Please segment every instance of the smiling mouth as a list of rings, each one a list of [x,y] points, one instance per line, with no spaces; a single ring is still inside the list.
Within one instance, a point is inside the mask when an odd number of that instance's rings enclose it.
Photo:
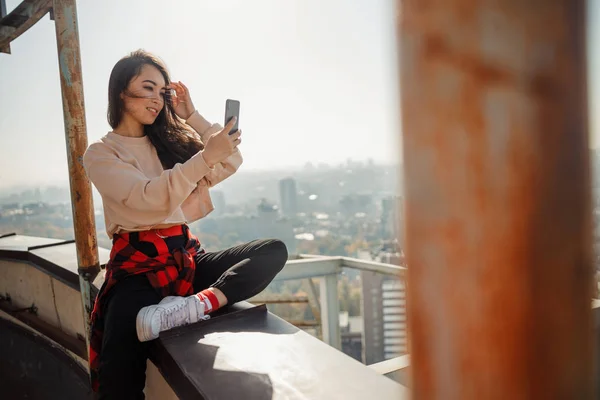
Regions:
[[[147,107],[146,109],[154,114],[158,114],[158,110],[154,108],[150,107]]]

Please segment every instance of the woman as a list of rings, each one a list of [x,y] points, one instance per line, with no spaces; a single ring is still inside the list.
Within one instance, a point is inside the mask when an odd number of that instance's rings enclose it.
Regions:
[[[93,389],[103,398],[144,399],[145,372],[149,341],[158,337],[159,332],[205,319],[218,308],[252,297],[263,290],[283,267],[287,259],[287,249],[280,240],[258,240],[215,253],[205,252],[186,224],[206,216],[213,208],[208,189],[236,172],[243,161],[238,147],[241,142],[241,131],[230,133],[234,120],[222,128],[205,120],[194,107],[187,87],[180,82],[171,82],[165,67],[156,57],[144,51],[139,50],[120,60],[114,67],[109,80],[108,121],[113,130],[88,148],[82,160],[89,178],[102,196],[107,233],[113,240],[110,260],[106,267],[106,279],[97,297],[91,317],[90,362]]]

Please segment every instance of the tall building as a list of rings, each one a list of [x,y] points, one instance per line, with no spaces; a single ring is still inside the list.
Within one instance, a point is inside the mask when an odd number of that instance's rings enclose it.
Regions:
[[[282,213],[286,216],[295,216],[298,211],[297,202],[297,194],[296,183],[295,179],[290,177],[279,180],[279,189],[281,209]]]
[[[362,297],[361,311],[364,321],[363,343],[362,345],[363,357],[363,362],[368,365],[383,361],[384,357],[382,305],[382,298],[381,287],[384,275],[369,271],[361,271]]]
[[[382,283],[382,316],[383,320],[382,324],[383,336],[383,352],[384,359],[394,358],[407,353],[406,321],[405,300],[405,291],[404,284],[400,279],[396,278],[386,277]]]
[[[368,365],[402,355],[407,353],[407,335],[404,282],[396,277],[368,271],[361,271],[362,293],[362,313],[364,322],[363,345],[363,361]],[[377,256],[377,261],[398,265],[403,263],[402,254],[383,254],[380,260]],[[367,254],[358,254],[358,258],[371,260],[372,258]]]

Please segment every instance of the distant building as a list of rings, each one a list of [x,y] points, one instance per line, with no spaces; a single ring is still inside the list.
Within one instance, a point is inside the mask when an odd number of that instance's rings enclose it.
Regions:
[[[284,215],[289,216],[295,216],[298,211],[298,196],[296,187],[296,183],[295,179],[291,178],[287,178],[279,180],[279,190],[281,210]]]
[[[7,203],[2,205],[1,208],[6,211],[17,210],[21,208],[21,204],[16,202],[14,203]]]
[[[215,216],[224,214],[225,212],[226,205],[225,196],[223,192],[218,190],[212,190],[210,191],[211,199],[212,200],[215,210],[214,209],[213,213]]]
[[[362,358],[365,364],[368,365],[379,362],[384,361],[383,325],[382,309],[383,307],[381,290],[383,279],[383,275],[368,271],[361,271],[362,293],[362,312],[364,323],[364,328],[362,348]]]
[[[289,253],[294,253],[296,250],[296,240],[294,236],[293,228],[291,220],[284,218],[280,218],[279,210],[277,206],[270,203],[265,199],[262,199],[257,207],[257,216],[253,219],[254,233],[257,238],[276,238],[282,240],[286,245]]]
[[[38,187],[34,189],[33,199],[34,201],[40,203],[38,202],[42,202],[43,198],[41,193],[41,189]]]
[[[345,216],[350,217],[355,216],[360,213],[366,215],[372,213],[374,208],[373,205],[373,194],[349,194],[342,197],[339,202],[339,206],[340,210]]]
[[[363,346],[363,361],[368,365],[405,354],[407,351],[406,332],[405,288],[402,280],[396,277],[367,271],[361,271],[362,293],[362,312],[364,323]],[[389,254],[386,260],[379,260],[387,263],[400,264],[402,256]],[[370,259],[367,254],[361,254],[358,258]]]
[[[404,284],[400,279],[391,277],[386,277],[382,283],[382,306],[383,328],[383,341],[384,359],[388,359],[402,355],[407,353],[407,338],[405,300],[405,291]]]
[[[380,224],[382,237],[397,239],[401,246],[403,245],[403,228],[404,224],[403,203],[403,198],[399,196],[392,196],[381,199],[381,211]]]
[[[263,197],[257,207],[257,216],[260,222],[266,224],[270,224],[276,222],[279,216],[278,210],[277,206],[270,203],[265,199]]]
[[[364,329],[363,319],[359,316],[350,317],[347,311],[343,311],[339,315],[342,351],[358,361],[362,362],[362,337]]]

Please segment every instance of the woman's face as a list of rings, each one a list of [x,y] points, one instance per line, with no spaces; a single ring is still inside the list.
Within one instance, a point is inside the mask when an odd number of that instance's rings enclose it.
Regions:
[[[126,90],[120,95],[124,103],[124,112],[143,125],[151,125],[163,109],[165,104],[165,93],[170,89],[167,89],[165,80],[161,72],[156,67],[146,64],[141,67],[140,74],[131,80]]]

